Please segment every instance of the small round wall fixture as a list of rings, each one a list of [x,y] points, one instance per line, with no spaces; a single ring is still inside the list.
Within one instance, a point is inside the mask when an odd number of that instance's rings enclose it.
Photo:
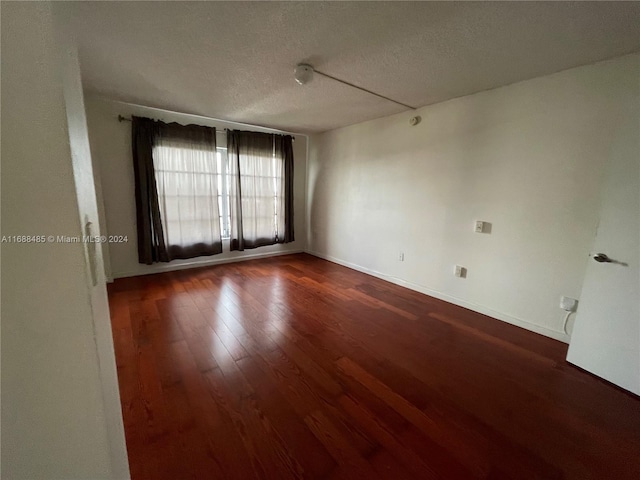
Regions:
[[[295,79],[300,85],[304,85],[308,83],[312,80],[314,71],[313,67],[307,64],[301,64],[303,63],[297,65],[294,71],[294,75]]]
[[[421,116],[415,116],[411,118],[410,117],[409,123],[411,126],[415,126],[419,124],[421,121]]]

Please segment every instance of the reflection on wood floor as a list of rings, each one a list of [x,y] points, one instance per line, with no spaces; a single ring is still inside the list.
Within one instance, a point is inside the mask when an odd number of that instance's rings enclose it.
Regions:
[[[627,394],[564,362],[567,345],[303,253],[260,260],[118,280],[108,287],[125,429],[132,479],[285,479],[289,478],[394,479],[557,479],[640,479],[640,399]]]

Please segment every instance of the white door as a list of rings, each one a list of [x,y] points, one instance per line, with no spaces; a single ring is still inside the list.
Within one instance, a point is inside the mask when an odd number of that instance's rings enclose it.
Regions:
[[[599,226],[587,270],[567,357],[568,361],[625,389],[640,395],[640,270],[639,266],[640,248],[640,118],[638,102],[633,103],[621,114],[620,125],[610,150],[610,159],[601,207]],[[597,257],[598,252],[606,255],[610,261],[603,257]]]

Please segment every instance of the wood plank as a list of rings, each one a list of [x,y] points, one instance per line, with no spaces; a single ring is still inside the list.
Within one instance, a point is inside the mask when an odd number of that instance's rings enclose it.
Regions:
[[[635,479],[640,477],[640,400],[566,363],[566,345],[476,313],[305,254],[298,254],[117,280],[108,287],[117,370],[132,479],[366,478],[409,479]]]
[[[373,468],[345,438],[341,436],[339,431],[321,411],[316,411],[305,417],[305,422],[331,454],[336,461],[343,469],[348,478],[363,479],[363,480],[379,478],[377,474]]]

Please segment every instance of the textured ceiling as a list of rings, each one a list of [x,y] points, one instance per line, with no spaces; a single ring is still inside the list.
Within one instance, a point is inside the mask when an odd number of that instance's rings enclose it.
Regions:
[[[301,132],[323,131],[402,111],[403,107],[318,76],[307,86],[296,85],[292,74],[295,64],[305,60],[320,70],[411,105],[422,106],[639,50],[640,46],[640,2],[569,3],[559,2],[441,2],[80,2],[59,4],[79,42],[85,88],[106,97],[171,110]]]

